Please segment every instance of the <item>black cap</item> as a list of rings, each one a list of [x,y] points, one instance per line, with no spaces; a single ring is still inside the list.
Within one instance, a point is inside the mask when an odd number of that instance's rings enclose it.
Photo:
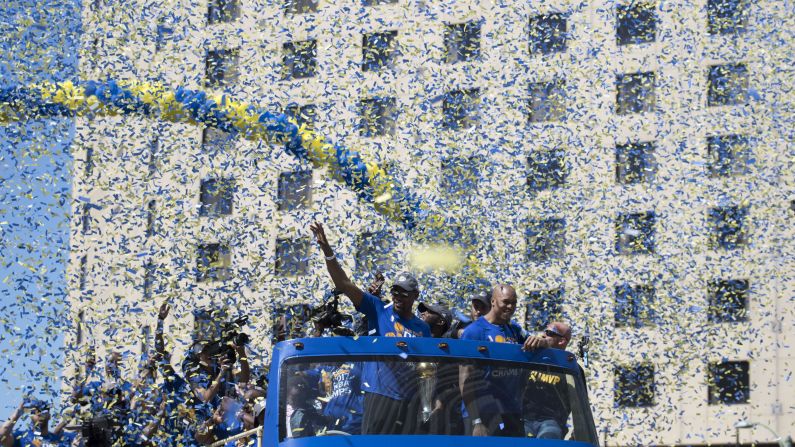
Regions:
[[[491,301],[490,296],[487,292],[483,291],[480,291],[470,296],[470,301],[479,301],[485,305],[485,306],[490,307],[491,305]]]
[[[418,283],[415,277],[409,273],[405,272],[400,272],[397,276],[394,281],[392,286],[395,287],[396,286],[408,292],[415,292],[419,293],[419,288]]]
[[[421,313],[427,311],[439,315],[445,322],[445,330],[447,330],[452,322],[453,318],[453,314],[448,307],[442,304],[432,304],[420,303],[418,306],[418,311]]]

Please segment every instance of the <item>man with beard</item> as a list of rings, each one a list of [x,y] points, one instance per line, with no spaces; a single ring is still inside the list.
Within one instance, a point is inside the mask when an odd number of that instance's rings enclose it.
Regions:
[[[391,286],[392,304],[386,304],[377,297],[362,290],[351,281],[339,263],[320,223],[315,223],[310,227],[325,257],[327,269],[332,279],[335,289],[346,295],[358,311],[367,316],[369,335],[393,337],[430,337],[430,327],[414,314],[413,306],[419,295],[419,287],[415,278],[407,273],[400,273]],[[364,402],[364,414],[362,424],[362,434],[386,434],[415,433],[418,412],[413,411],[410,404],[413,400],[416,405],[417,375],[413,367],[405,363],[397,362],[370,362],[365,363],[362,376],[362,389],[365,393]]]

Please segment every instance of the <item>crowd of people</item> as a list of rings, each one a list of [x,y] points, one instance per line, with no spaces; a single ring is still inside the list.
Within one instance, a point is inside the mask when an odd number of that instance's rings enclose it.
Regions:
[[[262,426],[268,385],[266,373],[253,373],[249,363],[246,337],[238,333],[218,341],[197,341],[188,351],[178,373],[164,342],[164,324],[171,307],[164,302],[159,310],[153,354],[143,362],[135,378],[121,377],[121,353],[110,352],[101,371],[93,358],[89,358],[56,425],[51,428],[50,403],[26,397],[0,429],[0,447],[34,446],[178,446],[209,445]],[[345,295],[362,316],[361,335],[405,337],[433,337],[521,344],[523,349],[555,348],[565,349],[571,338],[571,328],[563,322],[551,322],[544,333],[530,335],[511,320],[517,305],[516,291],[508,284],[497,285],[490,291],[482,290],[470,298],[469,318],[456,318],[446,304],[423,302],[414,308],[421,291],[417,280],[409,273],[398,274],[392,281],[389,300],[380,297],[382,277],[364,291],[354,284],[340,265],[321,224],[314,223],[311,229],[321,250],[336,291]],[[288,378],[285,427],[287,438],[311,435],[307,418],[319,416],[344,433],[381,434],[405,432],[400,425],[406,412],[403,391],[392,370],[378,362],[340,364],[316,375],[300,374]],[[476,373],[463,367],[447,390],[434,391],[456,394],[462,403],[458,425],[463,434],[478,436],[532,436],[561,439],[565,433],[566,413],[555,407],[531,420],[521,417],[522,409],[502,408],[497,412],[477,404],[468,375]],[[322,387],[325,381],[328,397],[321,408],[306,408],[306,389]],[[226,442],[227,447],[256,445],[256,434]],[[313,335],[320,336],[329,327],[321,320],[315,320]],[[27,426],[17,423],[25,413],[28,417]],[[496,394],[514,391],[496,388],[489,392]],[[346,393],[335,392],[334,387],[346,388]]]

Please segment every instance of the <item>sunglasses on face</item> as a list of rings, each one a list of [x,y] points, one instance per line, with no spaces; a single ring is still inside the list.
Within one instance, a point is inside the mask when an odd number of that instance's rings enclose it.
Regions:
[[[410,295],[410,293],[402,289],[393,287],[390,291],[393,296],[396,296],[404,298],[408,298]]]
[[[564,336],[551,329],[546,329],[544,332],[546,336],[551,337],[562,337]]]

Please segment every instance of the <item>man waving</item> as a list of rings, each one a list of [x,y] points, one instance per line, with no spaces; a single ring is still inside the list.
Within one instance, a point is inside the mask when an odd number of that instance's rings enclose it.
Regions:
[[[323,252],[326,262],[326,266],[336,289],[346,295],[358,311],[367,317],[369,331],[368,335],[394,337],[430,337],[430,327],[414,314],[413,306],[419,295],[419,287],[415,278],[407,273],[399,273],[391,288],[393,304],[385,304],[378,297],[363,291],[352,282],[340,265],[326,236],[322,224],[316,222],[310,226],[318,244]],[[417,382],[416,372],[409,364],[398,362],[365,362],[363,371],[362,388],[365,393],[362,434],[386,434],[413,433],[416,422],[417,412],[411,410],[409,404],[416,392]]]

